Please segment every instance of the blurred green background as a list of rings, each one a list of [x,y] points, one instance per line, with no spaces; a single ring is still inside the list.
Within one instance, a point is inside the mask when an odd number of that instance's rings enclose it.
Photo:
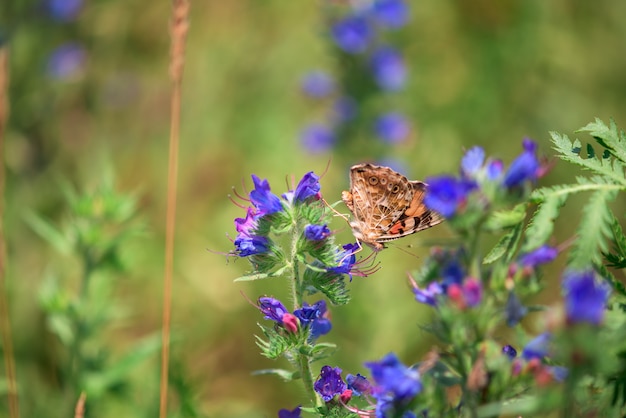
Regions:
[[[60,224],[67,210],[60,184],[68,182],[80,190],[91,190],[111,174],[120,193],[136,193],[145,233],[126,243],[122,256],[126,268],[111,297],[126,310],[121,320],[111,323],[102,339],[116,357],[133,350],[134,341],[160,330],[161,313],[170,90],[168,66],[170,3],[133,0],[85,0],[75,20],[52,19],[39,1],[12,0],[0,6],[0,34],[11,50],[10,116],[3,157],[7,173],[5,230],[8,248],[8,292],[23,416],[56,416],[59,344],[47,330],[38,297],[46,275],[70,278],[78,274],[74,258],[57,253],[24,222],[24,212],[31,211]],[[305,403],[299,384],[284,383],[271,376],[251,377],[255,369],[286,366],[260,357],[254,338],[261,316],[247,300],[267,295],[288,299],[284,281],[278,280],[234,284],[232,280],[248,271],[247,260],[229,260],[215,252],[230,252],[234,218],[244,213],[227,199],[232,187],[250,189],[250,173],[269,180],[276,194],[286,190],[285,179],[300,178],[306,171],[326,172],[321,181],[325,198],[332,203],[348,185],[348,166],[361,161],[353,156],[331,152],[313,156],[300,149],[299,132],[318,110],[298,90],[302,74],[315,67],[332,71],[339,64],[328,39],[320,1],[250,0],[192,0],[184,79],[173,310],[172,364],[203,417],[271,417],[280,408]],[[409,84],[395,102],[413,121],[411,140],[391,149],[388,154],[403,163],[412,179],[457,170],[464,148],[482,145],[489,154],[509,161],[521,151],[521,139],[526,136],[539,141],[541,152],[550,158],[549,130],[570,134],[597,117],[626,127],[626,2],[606,0],[489,0],[461,1],[411,1],[411,21],[396,39],[409,67]],[[427,243],[451,236],[444,225],[397,242],[377,257],[383,269],[369,278],[355,278],[350,287],[353,300],[348,306],[332,309],[333,331],[323,339],[337,343],[340,349],[330,362],[352,373],[363,372],[362,363],[394,350],[406,362],[416,361],[431,345],[430,337],[418,327],[427,321],[429,309],[414,302],[406,280],[406,271],[417,268],[428,251]],[[157,354],[133,370],[126,392],[105,398],[91,416],[155,416],[158,404],[159,359]],[[66,77],[54,76],[49,61],[56,48],[69,43],[78,47],[80,65]],[[557,243],[570,236],[578,216],[577,200],[572,200],[557,225]],[[541,184],[572,181],[577,172],[559,162]],[[338,218],[333,226],[347,243],[352,237],[345,223]],[[181,400],[172,395],[172,410],[178,410]],[[0,416],[6,416],[6,399],[2,399]]]

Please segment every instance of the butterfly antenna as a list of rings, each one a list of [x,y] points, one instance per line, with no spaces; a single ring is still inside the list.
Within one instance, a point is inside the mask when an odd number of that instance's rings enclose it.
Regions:
[[[322,178],[327,174],[330,167],[332,161],[332,157],[329,157],[327,164],[324,170],[320,175],[320,178]]]

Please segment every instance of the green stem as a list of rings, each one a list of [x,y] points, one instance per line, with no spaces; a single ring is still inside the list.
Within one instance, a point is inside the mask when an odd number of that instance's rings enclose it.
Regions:
[[[316,408],[319,408],[325,406],[322,400],[314,389],[313,377],[311,369],[311,360],[307,355],[301,354],[299,357],[299,362],[302,379],[306,392],[310,394],[312,400],[314,400]]]

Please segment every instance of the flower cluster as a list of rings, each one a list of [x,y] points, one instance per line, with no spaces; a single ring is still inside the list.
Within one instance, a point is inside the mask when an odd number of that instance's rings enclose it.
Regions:
[[[399,29],[406,25],[409,15],[409,9],[407,0],[375,0],[370,2],[356,2],[330,19],[329,35],[338,52],[346,57],[339,62],[350,63],[339,69],[337,79],[327,72],[319,69],[311,71],[304,76],[301,82],[301,89],[305,95],[315,100],[331,100],[330,113],[325,122],[317,122],[305,127],[301,134],[301,143],[307,151],[317,153],[325,151],[333,147],[343,133],[349,130],[346,124],[360,122],[356,117],[357,113],[369,113],[358,108],[365,105],[365,98],[377,94],[387,94],[401,91],[407,83],[407,67],[401,52],[383,39],[385,32]],[[411,128],[407,118],[402,113],[395,111],[388,111],[378,115],[370,129],[383,142],[395,144],[408,138]],[[338,80],[364,80],[360,83],[340,82]]]
[[[390,353],[378,362],[368,362],[364,365],[370,369],[373,382],[369,381],[366,377],[360,374],[348,374],[345,383],[341,375],[342,369],[335,367],[323,366],[314,386],[316,391],[327,404],[332,404],[343,407],[360,416],[373,416],[371,411],[347,405],[353,396],[371,398],[375,400],[375,416],[381,418],[394,416],[411,417],[416,416],[410,412],[410,407],[416,396],[422,392],[422,384],[419,372],[402,364],[395,354]]]
[[[531,140],[523,139],[523,152],[505,169],[504,164],[499,159],[486,159],[484,150],[479,147],[474,147],[468,150],[462,159],[460,172],[459,176],[445,175],[429,178],[425,181],[429,184],[428,194],[425,199],[425,203],[430,209],[440,213],[448,219],[462,214],[468,210],[468,205],[472,202],[482,210],[489,204],[495,201],[502,200],[502,196],[516,191],[532,183],[546,173],[548,166],[541,164],[537,154],[537,144]]]
[[[291,334],[297,333],[299,329],[305,330],[308,334],[309,341],[315,341],[317,338],[330,332],[332,325],[328,317],[326,302],[322,299],[311,306],[305,302],[303,307],[295,310],[291,314],[287,309],[278,299],[267,297],[262,297],[258,299],[258,309],[265,315],[264,318],[273,321]]]
[[[482,284],[480,280],[467,275],[466,269],[463,265],[464,252],[462,250],[456,251],[445,250],[437,247],[431,251],[431,256],[427,261],[423,277],[428,276],[429,284],[422,289],[412,277],[411,284],[415,298],[418,302],[437,307],[443,296],[447,296],[450,301],[460,309],[470,308],[479,305],[482,299]]]
[[[49,77],[56,80],[65,81],[74,80],[82,75],[86,63],[87,55],[85,48],[78,42],[72,41],[64,43],[57,47],[50,53],[47,63],[47,73]],[[43,3],[43,9],[47,15],[51,20],[65,24],[69,23],[77,19],[83,7],[83,0],[45,0]]]

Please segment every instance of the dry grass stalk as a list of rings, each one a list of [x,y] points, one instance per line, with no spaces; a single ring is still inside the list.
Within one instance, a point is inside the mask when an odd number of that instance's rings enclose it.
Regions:
[[[5,183],[4,160],[4,136],[8,119],[9,110],[8,97],[9,75],[9,55],[7,46],[0,46],[0,321],[2,345],[4,351],[5,365],[7,377],[9,409],[9,417],[14,418],[19,417],[19,407],[18,394],[12,336],[9,315],[6,276],[6,257],[4,227],[4,187]]]
[[[84,418],[85,410],[86,395],[85,392],[81,392],[81,393],[75,407],[75,411],[74,418]]]
[[[178,159],[180,124],[181,90],[184,64],[185,43],[188,27],[189,4],[188,0],[173,0],[172,20],[170,25],[171,35],[170,68],[170,76],[172,81],[171,114],[169,149],[168,180],[166,224],[163,307],[162,330],[162,346],[160,396],[160,418],[166,418],[167,412],[168,376],[171,311],[171,298],[175,226],[177,185]]]

